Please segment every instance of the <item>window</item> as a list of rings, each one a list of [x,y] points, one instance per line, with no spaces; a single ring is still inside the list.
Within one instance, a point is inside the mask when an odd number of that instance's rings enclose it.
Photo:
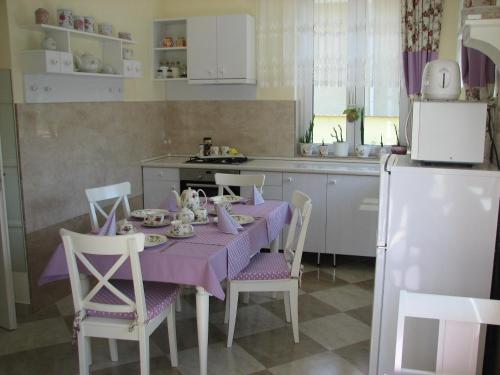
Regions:
[[[340,126],[344,136],[351,145],[362,143],[379,145],[381,141],[386,145],[397,144],[394,126],[399,130],[399,107],[401,67],[400,40],[400,15],[399,0],[314,0],[314,79],[313,110],[315,117],[314,143],[332,142],[332,128]],[[355,124],[347,123],[343,111],[349,107],[364,108],[364,127],[359,120]]]

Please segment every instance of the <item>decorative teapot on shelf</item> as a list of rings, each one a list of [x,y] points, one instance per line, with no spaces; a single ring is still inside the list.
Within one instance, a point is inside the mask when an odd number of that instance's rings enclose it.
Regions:
[[[97,57],[90,53],[86,52],[81,55],[75,53],[74,58],[76,66],[80,71],[84,72],[95,73],[99,71],[102,65],[101,60]]]
[[[189,209],[193,211],[205,206],[208,202],[207,197],[204,191],[200,189],[196,190],[189,188],[181,192],[180,201],[180,207]],[[200,193],[202,193],[205,201],[201,205]]]

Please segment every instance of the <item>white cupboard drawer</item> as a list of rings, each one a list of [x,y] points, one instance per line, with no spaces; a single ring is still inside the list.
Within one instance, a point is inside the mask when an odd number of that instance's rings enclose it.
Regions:
[[[142,64],[140,61],[130,60],[124,60],[123,63],[124,64],[123,75],[126,77],[133,77],[137,78],[138,77],[142,77]]]
[[[70,53],[64,52],[60,52],[61,72],[64,73],[71,73],[74,71],[73,66],[73,55]]]
[[[143,168],[143,176],[144,180],[161,180],[174,181],[178,182],[180,178],[179,175],[179,169],[175,168],[160,168],[151,167],[147,168]]]
[[[61,53],[57,51],[41,50],[36,50],[34,51],[27,51],[23,52],[22,60],[23,70],[26,73],[61,73]]]

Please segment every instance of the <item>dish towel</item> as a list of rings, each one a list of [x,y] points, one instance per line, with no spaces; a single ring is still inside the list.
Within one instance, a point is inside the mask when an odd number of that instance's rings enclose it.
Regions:
[[[252,196],[250,200],[250,204],[255,205],[259,205],[265,203],[264,198],[263,198],[261,193],[258,188],[254,185],[253,188]]]
[[[219,230],[224,233],[233,234],[237,234],[239,229],[244,229],[237,222],[228,212],[222,205],[216,205],[217,219],[218,220],[217,225]]]
[[[159,208],[168,210],[170,212],[177,212],[178,210],[178,194],[175,190],[171,190],[170,192],[164,201],[160,204]]]

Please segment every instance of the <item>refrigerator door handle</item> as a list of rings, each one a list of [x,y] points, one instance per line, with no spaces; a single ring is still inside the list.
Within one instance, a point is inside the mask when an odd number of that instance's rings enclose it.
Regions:
[[[377,234],[377,247],[387,247],[387,227],[388,223],[389,203],[390,175],[390,160],[392,155],[388,155],[381,163],[379,197],[378,227]]]

